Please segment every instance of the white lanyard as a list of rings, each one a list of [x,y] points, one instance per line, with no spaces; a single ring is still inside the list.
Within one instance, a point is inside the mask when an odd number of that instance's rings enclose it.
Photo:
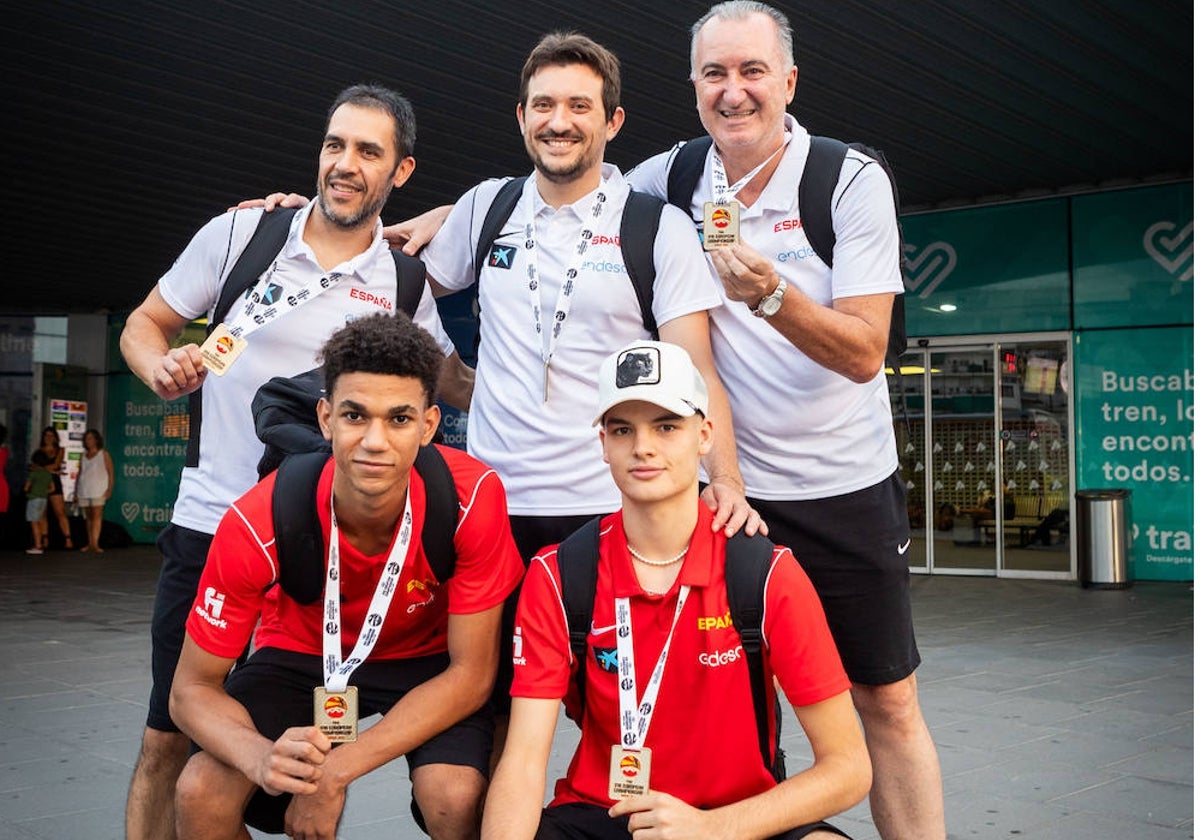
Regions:
[[[545,372],[544,401],[548,401],[549,365],[565,322],[569,313],[575,285],[586,252],[596,231],[601,227],[606,210],[607,197],[602,188],[597,192],[596,199],[582,224],[576,245],[573,249],[566,273],[558,294],[553,317],[554,321],[548,340],[543,335],[542,306],[535,229],[536,209],[533,188],[525,195],[525,212],[528,220],[524,228],[528,285],[534,321],[535,336],[538,341]]]
[[[325,605],[323,639],[324,669],[324,686],[328,691],[339,693],[345,691],[351,674],[369,655],[378,640],[384,619],[396,591],[407,554],[412,532],[412,517],[409,498],[407,494],[400,528],[372,599],[356,644],[349,658],[342,662],[339,567],[338,530],[331,492],[331,525],[324,601]]]
[[[636,682],[629,598],[619,598],[615,601],[617,633],[619,705],[621,736],[621,747],[626,750],[639,750],[643,747],[662,681],[666,661],[676,626],[691,588],[683,584],[680,588],[672,624],[640,703],[636,699]]]
[[[738,194],[780,151],[786,147],[792,138],[791,132],[785,130],[783,144],[753,169],[731,186],[728,184],[726,172],[718,151],[713,148],[711,177],[713,192],[713,201],[717,204],[726,204]]]
[[[310,301],[323,292],[337,285],[345,275],[335,272],[315,278],[307,283],[299,290],[285,297],[268,297],[271,280],[279,265],[276,257],[245,299],[245,305],[234,311],[231,318],[226,319],[230,333],[236,337],[244,338],[272,321],[281,315]]]

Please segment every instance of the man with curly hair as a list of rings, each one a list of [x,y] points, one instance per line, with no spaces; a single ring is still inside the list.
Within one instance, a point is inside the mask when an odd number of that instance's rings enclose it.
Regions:
[[[316,416],[333,452],[316,484],[315,503],[324,538],[323,597],[305,605],[283,587],[272,510],[274,492],[302,492],[294,485],[276,487],[275,472],[235,502],[218,527],[187,625],[187,634],[170,697],[170,714],[199,747],[180,776],[176,798],[177,830],[183,838],[244,836],[243,825],[310,838],[333,838],[351,781],[403,754],[408,759],[414,797],[434,838],[476,837],[492,741],[492,719],[486,703],[496,673],[501,606],[522,575],[522,565],[510,535],[503,486],[493,470],[458,450],[436,447],[452,476],[459,503],[453,541],[456,558],[453,576],[439,582],[421,539],[430,484],[412,467],[421,447],[429,446],[440,416],[434,396],[442,355],[432,337],[406,319],[377,315],[354,321],[333,335],[323,349],[325,391]],[[254,655],[226,677],[254,632]],[[358,733],[357,718],[382,713],[375,725]]]

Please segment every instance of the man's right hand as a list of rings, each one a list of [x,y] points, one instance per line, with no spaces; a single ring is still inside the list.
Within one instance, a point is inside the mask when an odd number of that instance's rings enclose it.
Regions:
[[[318,789],[317,782],[322,776],[321,766],[332,746],[327,737],[315,726],[289,728],[275,742],[256,767],[253,781],[270,795],[289,793],[304,795],[315,793]]]
[[[201,386],[208,371],[203,365],[200,349],[194,342],[178,347],[169,349],[158,361],[151,370],[149,383],[156,394],[164,400],[171,400],[195,391]]]
[[[452,209],[452,205],[442,205],[416,217],[384,228],[383,234],[393,248],[399,248],[408,255],[415,256],[439,231]]]
[[[285,194],[278,192],[269,195],[264,199],[248,199],[240,202],[236,205],[227,208],[227,212],[243,209],[248,209],[262,207],[266,212],[270,212],[278,207],[287,208],[300,208],[306,205],[310,199],[306,197],[295,193]]]

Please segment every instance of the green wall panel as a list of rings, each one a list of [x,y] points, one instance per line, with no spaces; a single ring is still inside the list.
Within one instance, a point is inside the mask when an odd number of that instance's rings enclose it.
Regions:
[[[1072,219],[1075,327],[1080,328],[1186,324],[1193,320],[1193,187],[1191,183],[1102,193],[1072,199]]]
[[[931,336],[1062,330],[1070,328],[1067,222],[1068,206],[1065,199],[904,216],[906,311],[908,331],[913,336]]]

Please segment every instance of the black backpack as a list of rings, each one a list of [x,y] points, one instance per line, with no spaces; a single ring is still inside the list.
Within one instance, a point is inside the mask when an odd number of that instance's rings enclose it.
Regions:
[[[859,143],[847,143],[828,137],[812,136],[810,148],[799,186],[799,212],[804,231],[813,249],[826,265],[832,269],[836,235],[833,229],[831,204],[847,152],[852,149],[865,155],[872,160],[863,163],[864,168],[874,162],[881,166],[891,183],[894,205],[899,210],[898,191],[893,171],[881,151]],[[672,161],[668,175],[668,202],[690,214],[693,194],[702,174],[705,160],[712,143],[712,137],[705,136],[688,141],[681,146]],[[908,349],[903,294],[897,294],[894,299],[885,363],[898,374],[900,358]],[[903,235],[898,256],[903,277]]]
[[[292,599],[304,605],[320,599],[325,579],[325,543],[316,503],[317,482],[332,450],[321,433],[316,419],[316,405],[323,392],[320,368],[295,377],[275,377],[262,386],[251,403],[258,435],[266,447],[258,468],[260,476],[278,468],[272,500],[272,515],[279,569],[279,583]],[[424,483],[426,502],[421,539],[428,562],[438,582],[444,583],[454,574],[456,555],[453,539],[459,516],[459,498],[450,469],[436,447],[430,444],[419,449],[414,468]]]
[[[223,283],[218,301],[208,322],[206,334],[211,334],[231,310],[237,300],[248,292],[282,249],[287,239],[292,220],[297,210],[293,208],[279,208],[271,212],[263,213],[253,234]],[[404,311],[411,319],[415,313],[425,286],[425,267],[420,260],[391,249],[396,269],[396,311]],[[189,439],[186,450],[185,463],[189,468],[199,465],[200,430],[202,419],[201,388],[189,394]]]
[[[653,196],[631,190],[625,205],[620,226],[620,247],[627,272],[636,294],[641,310],[643,326],[653,339],[658,340],[657,324],[653,314],[653,286],[656,275],[654,260],[654,246],[664,202]],[[485,216],[473,263],[476,281],[490,256],[494,243],[519,201],[526,177],[508,179],[494,198]]]
[[[777,739],[775,757],[771,753],[769,727],[768,690],[762,650],[765,589],[774,553],[774,544],[761,534],[750,538],[740,531],[728,539],[726,551],[726,591],[732,621],[739,634],[750,677],[750,689],[755,712],[760,752],[764,765],[778,782],[786,779],[784,753]],[[567,619],[571,651],[577,663],[576,678],[577,692],[582,705],[585,697],[587,653],[586,641],[592,620],[600,547],[600,516],[591,520],[564,540],[558,547],[557,556],[564,611]],[[772,684],[770,695],[775,698],[777,734],[780,723],[778,699]]]

